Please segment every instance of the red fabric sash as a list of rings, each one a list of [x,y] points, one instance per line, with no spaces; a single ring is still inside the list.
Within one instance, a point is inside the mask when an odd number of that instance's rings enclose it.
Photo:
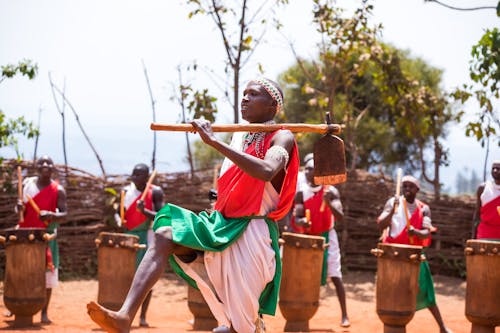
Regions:
[[[139,226],[144,223],[148,218],[141,212],[137,210],[137,202],[143,194],[141,193],[127,209],[125,213],[125,217],[126,223],[125,225],[128,230],[131,230]],[[144,200],[145,208],[151,210],[153,206],[152,195],[152,186],[148,191]]]
[[[500,207],[500,196],[499,196],[482,206],[480,210],[480,218],[481,220],[477,230],[477,238],[480,239],[486,238],[491,239],[500,239],[500,212],[497,207]]]
[[[333,227],[334,218],[331,211],[329,206],[325,204],[323,212],[320,211],[323,200],[324,187],[322,187],[321,190],[316,193],[310,198],[304,201],[304,209],[310,209],[311,226],[307,228],[295,225],[295,218],[296,217],[292,216],[291,225],[294,232],[305,234],[316,235],[320,235],[329,230]]]
[[[57,208],[58,192],[58,184],[56,181],[52,181],[50,184],[41,190],[32,198],[41,210],[45,210],[55,212]],[[30,204],[26,202],[25,207],[24,222],[19,224],[20,228],[46,228],[50,221],[44,221],[40,220],[39,216]]]
[[[428,239],[420,239],[416,236],[412,236],[412,243],[408,235],[408,226],[405,226],[404,230],[397,236],[393,238],[389,235],[384,241],[386,243],[393,243],[409,245],[424,246],[430,246],[431,242],[431,238],[430,233]],[[424,203],[416,199],[417,207],[410,218],[410,225],[416,229],[421,230],[423,222],[423,208],[425,205]]]
[[[259,215],[264,189],[265,181],[254,178],[244,172],[234,164],[218,179],[218,199],[215,205],[215,210],[220,211],[225,218],[232,218]],[[269,213],[267,217],[275,221],[279,220],[285,216],[291,208],[294,200],[299,164],[297,145],[295,142],[289,161],[287,170],[279,196],[279,201],[276,209]],[[266,136],[264,142],[264,154],[269,149],[271,140],[277,132],[276,131]],[[253,143],[246,149],[245,153],[256,156],[255,147],[255,143]]]

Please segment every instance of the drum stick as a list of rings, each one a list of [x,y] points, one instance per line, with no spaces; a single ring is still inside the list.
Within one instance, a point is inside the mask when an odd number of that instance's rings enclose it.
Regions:
[[[150,187],[151,187],[154,177],[155,179],[156,173],[156,168],[152,173],[149,179],[148,180],[144,190],[141,196],[140,200],[143,201],[144,201],[145,198]]]
[[[260,124],[252,123],[250,124],[212,124],[211,127],[213,132],[273,132],[277,130],[284,129],[290,130],[292,132],[303,132],[301,133],[309,132],[322,133],[320,134],[331,133],[337,135],[341,133],[342,125],[336,124],[316,124],[294,123],[270,124]],[[150,129],[158,131],[168,131],[191,132],[197,132],[192,124],[167,124],[151,123]]]
[[[39,215],[41,210],[40,209],[36,203],[29,194],[26,194],[26,199],[27,197],[28,201],[37,214]]]
[[[310,209],[306,209],[305,212],[305,216],[307,224],[310,225],[311,223],[311,214]]]
[[[320,212],[324,212],[325,208],[325,204],[326,205],[324,200],[323,200],[320,207]],[[324,193],[324,192],[328,190],[328,186],[323,186],[323,195]]]
[[[219,171],[222,165],[223,164],[219,163],[214,166],[213,175],[213,189],[217,190],[217,183]]]
[[[125,197],[125,191],[123,190],[121,190],[120,197],[120,217],[122,224],[123,225],[127,224],[126,223],[124,215],[125,211],[124,205]]]
[[[17,168],[18,186],[18,199],[22,201],[23,201],[23,194],[22,175],[22,170],[21,166],[18,166]],[[19,212],[19,223],[23,223],[24,221],[24,213],[22,209]]]
[[[396,194],[396,197],[399,198],[400,194],[401,183],[402,175],[402,169],[400,168],[398,168],[397,173]]]

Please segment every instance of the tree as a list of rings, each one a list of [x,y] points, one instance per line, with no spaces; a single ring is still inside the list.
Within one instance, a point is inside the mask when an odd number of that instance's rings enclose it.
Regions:
[[[18,141],[17,136],[20,135],[25,136],[30,139],[36,137],[39,133],[38,128],[28,121],[23,117],[20,117],[12,119],[7,118],[4,112],[0,109],[0,148],[5,147],[12,147],[15,149],[17,157],[20,158],[21,156],[18,146]],[[0,80],[0,85],[5,79],[14,77],[17,73],[27,77],[31,80],[38,74],[38,65],[30,60],[23,60],[16,65],[12,64],[8,64],[1,67],[2,74]]]
[[[187,0],[187,3],[195,8],[189,14],[189,18],[199,15],[207,15],[212,18],[220,34],[226,54],[226,64],[225,68],[226,80],[225,89],[224,93],[229,99],[229,90],[227,87],[232,85],[232,103],[230,99],[229,101],[233,109],[234,117],[234,123],[239,123],[239,97],[240,73],[243,68],[248,62],[258,45],[262,42],[267,26],[269,20],[275,6],[281,4],[286,4],[288,0],[261,1],[250,7],[248,0],[240,0],[239,3],[233,2],[226,2],[232,5],[225,5],[223,1],[219,0]],[[279,27],[279,22],[274,19],[275,24]],[[231,84],[226,82],[232,76]]]
[[[469,137],[475,137],[482,147],[486,147],[486,153],[483,171],[483,179],[486,179],[486,173],[490,139],[495,138],[499,147],[500,145],[500,117],[498,111],[498,103],[500,96],[499,90],[500,86],[500,30],[497,28],[490,30],[488,28],[477,44],[472,47],[469,71],[473,84],[466,84],[452,92],[451,96],[463,104],[473,97],[479,106],[479,110],[467,124],[465,134]]]
[[[379,163],[390,164],[403,164],[410,170],[420,169],[424,179],[433,184],[437,200],[440,192],[439,167],[447,162],[447,152],[440,141],[446,134],[446,124],[457,119],[440,89],[441,71],[433,68],[420,59],[411,58],[408,53],[398,50],[379,41],[380,25],[370,26],[367,22],[373,8],[366,0],[349,18],[342,17],[343,11],[328,0],[314,0],[314,22],[321,36],[317,60],[306,61],[297,56],[297,65],[280,76],[287,90],[286,117],[293,113],[292,121],[321,121],[323,111],[329,111],[345,125],[344,136],[349,167],[352,171],[359,166],[369,168]],[[430,148],[433,153],[433,177],[429,176],[426,153]]]
[[[180,64],[177,68],[178,72],[178,85],[174,90],[174,97],[171,98],[177,101],[181,107],[181,123],[189,123],[194,119],[202,117],[214,123],[218,110],[216,104],[217,99],[208,93],[208,89],[198,90],[194,89],[191,83],[184,82],[183,73],[183,68]],[[189,133],[185,132],[185,136],[187,149],[187,159],[190,166],[191,176],[194,176],[194,161],[189,138]],[[203,145],[197,144],[195,141],[195,156],[205,156],[205,152],[199,152],[196,154],[197,150],[203,149]],[[185,67],[184,72],[195,72],[197,69],[197,65],[193,64]]]

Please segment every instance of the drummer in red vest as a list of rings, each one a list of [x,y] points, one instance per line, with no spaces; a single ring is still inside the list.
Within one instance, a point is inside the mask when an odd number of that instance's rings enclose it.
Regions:
[[[24,213],[24,220],[18,224],[20,228],[43,228],[52,234],[57,234],[57,226],[65,221],[67,213],[66,202],[66,193],[63,187],[56,181],[52,179],[52,175],[54,168],[54,164],[51,158],[46,155],[37,160],[36,164],[38,172],[38,176],[25,178],[23,185],[23,200],[19,199],[17,203],[16,210],[22,210]],[[46,293],[46,302],[41,313],[41,324],[51,324],[47,311],[51,296],[52,288],[56,287],[58,283],[59,251],[56,239],[50,240],[47,249]]]
[[[493,162],[491,172],[493,180],[487,181],[479,186],[477,190],[477,202],[475,216],[479,221],[473,225],[473,238],[488,240],[495,240],[500,241],[500,160],[498,160]]]
[[[164,195],[162,190],[159,186],[151,185],[146,194],[144,200],[140,200],[144,192],[149,176],[149,167],[145,164],[136,164],[133,170],[131,177],[132,182],[124,188],[125,194],[124,200],[125,216],[125,223],[121,222],[122,226],[126,228],[126,233],[139,237],[139,243],[144,244],[148,247],[152,245],[154,240],[154,233],[152,229],[152,222],[157,212],[164,204]],[[142,304],[140,315],[140,327],[149,327],[149,325],[146,320],[146,315],[152,294],[151,290],[147,295]],[[137,254],[136,268],[138,267],[146,252],[146,249],[138,249]]]
[[[346,299],[341,270],[341,258],[337,234],[334,228],[335,222],[339,221],[343,221],[344,215],[339,192],[334,186],[328,186],[316,185],[314,182],[314,162],[312,154],[305,157],[306,164],[303,177],[298,176],[297,190],[298,199],[295,205],[295,216],[292,216],[291,225],[293,232],[326,237],[326,241],[329,245],[325,252],[323,265],[321,285],[327,284],[327,277],[330,277],[335,286],[342,313],[341,326],[346,327],[350,326],[346,308]],[[310,211],[310,221],[306,220],[305,213],[306,209]]]
[[[430,245],[430,238],[432,227],[430,210],[429,206],[416,198],[416,196],[420,188],[419,181],[413,176],[407,175],[402,178],[402,196],[390,198],[386,203],[383,211],[377,219],[378,225],[381,231],[389,226],[389,232],[383,243],[390,243],[421,246],[425,247]],[[416,310],[428,308],[439,325],[441,333],[448,333],[453,332],[445,326],[438,308],[436,302],[433,282],[428,262],[425,259],[420,266],[420,273],[418,281],[419,287],[417,298]]]

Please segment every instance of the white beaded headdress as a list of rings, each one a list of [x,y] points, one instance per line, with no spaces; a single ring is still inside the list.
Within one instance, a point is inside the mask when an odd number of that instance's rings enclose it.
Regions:
[[[277,113],[278,113],[282,110],[284,105],[283,98],[282,94],[272,81],[269,80],[265,78],[258,78],[260,79],[251,80],[259,84],[264,87],[264,88],[269,94],[277,104]]]

